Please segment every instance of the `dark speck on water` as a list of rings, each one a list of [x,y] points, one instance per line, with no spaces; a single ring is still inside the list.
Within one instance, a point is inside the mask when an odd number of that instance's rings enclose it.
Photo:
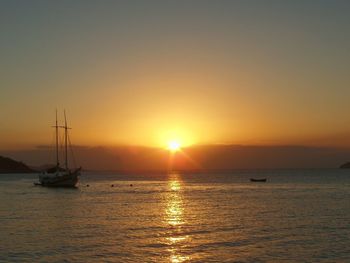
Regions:
[[[220,174],[119,175],[86,174],[81,179],[80,186],[77,191],[39,187],[33,187],[34,175],[0,175],[0,262],[193,262],[350,262],[350,177],[349,170],[294,170],[242,171]],[[269,178],[269,184],[251,184],[248,178]],[[113,192],[108,186],[119,185]],[[130,189],[137,181],[137,189]],[[93,183],[93,189],[86,189]]]

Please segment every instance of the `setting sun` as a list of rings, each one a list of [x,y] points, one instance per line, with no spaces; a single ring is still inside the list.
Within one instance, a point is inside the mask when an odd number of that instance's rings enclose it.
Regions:
[[[173,141],[175,140],[171,141],[168,143],[168,148],[169,150],[174,152],[179,150],[180,148],[181,147],[179,142],[177,141]]]

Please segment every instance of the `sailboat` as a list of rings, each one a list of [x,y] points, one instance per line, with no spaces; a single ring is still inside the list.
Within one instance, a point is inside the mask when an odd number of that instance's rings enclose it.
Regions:
[[[52,127],[55,128],[56,142],[56,165],[53,167],[46,170],[39,174],[39,185],[49,187],[76,187],[81,171],[81,167],[71,170],[68,167],[68,129],[72,129],[67,126],[66,114],[64,110],[64,114],[65,126],[58,126],[57,115],[57,109],[56,111],[56,125]],[[65,166],[61,168],[59,161],[59,151],[58,134],[59,128],[63,128],[65,133],[64,139],[65,159]]]

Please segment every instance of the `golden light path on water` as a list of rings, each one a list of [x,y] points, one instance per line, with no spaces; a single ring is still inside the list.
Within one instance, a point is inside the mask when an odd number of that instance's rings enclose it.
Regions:
[[[170,246],[169,250],[170,254],[170,262],[174,263],[178,263],[186,261],[190,259],[190,257],[182,254],[179,249],[182,245],[187,243],[190,236],[186,235],[181,235],[181,226],[185,223],[184,214],[184,208],[182,192],[182,182],[179,174],[174,173],[169,175],[168,188],[168,193],[166,206],[165,213],[165,219],[166,223],[172,227],[171,235],[166,238],[167,242]]]

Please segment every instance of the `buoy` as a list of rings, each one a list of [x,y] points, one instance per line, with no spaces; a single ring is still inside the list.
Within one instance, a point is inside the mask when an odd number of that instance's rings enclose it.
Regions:
[[[130,184],[130,187],[134,186],[132,185],[134,184]]]
[[[113,183],[111,186],[112,187],[114,187]]]
[[[89,187],[89,184],[87,184],[86,187]]]

